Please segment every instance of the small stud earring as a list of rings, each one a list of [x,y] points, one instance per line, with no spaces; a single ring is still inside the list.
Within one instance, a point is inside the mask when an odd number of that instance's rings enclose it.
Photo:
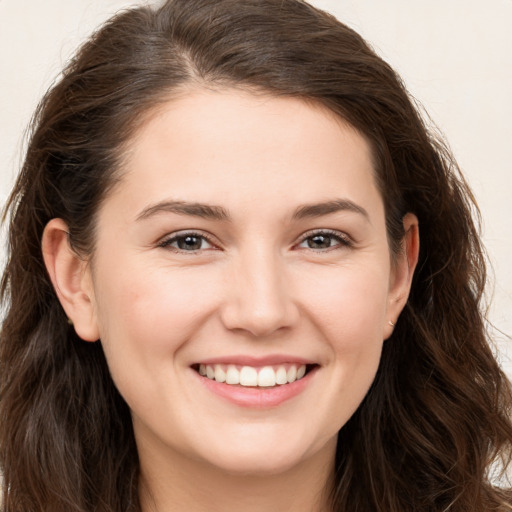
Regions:
[[[72,326],[73,324],[73,323],[72,319],[68,318],[67,321],[68,325]]]
[[[388,321],[389,325],[393,327],[396,325],[396,324],[391,321]]]

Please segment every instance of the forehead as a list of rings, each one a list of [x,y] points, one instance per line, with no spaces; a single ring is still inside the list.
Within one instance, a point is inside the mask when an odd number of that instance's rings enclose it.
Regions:
[[[323,106],[295,98],[270,96],[228,89],[214,91],[198,90],[171,100],[159,106],[132,139],[123,165],[120,192],[151,202],[167,195],[174,199],[218,204],[220,200],[226,207],[247,206],[252,202],[271,203],[274,209],[292,207],[297,204],[328,200],[341,195],[351,195],[353,200],[368,200],[369,193],[378,207],[381,202],[375,183],[371,151],[368,143],[354,128]]]

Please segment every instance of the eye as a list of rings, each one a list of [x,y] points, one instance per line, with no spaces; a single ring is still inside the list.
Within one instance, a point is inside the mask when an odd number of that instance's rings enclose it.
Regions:
[[[188,232],[173,235],[163,240],[159,245],[159,247],[174,249],[177,252],[195,252],[214,248],[214,244],[210,243],[206,236],[198,233]]]
[[[351,242],[347,235],[339,232],[325,231],[318,231],[306,235],[298,245],[299,248],[304,248],[319,251],[327,250],[342,247],[351,246]]]

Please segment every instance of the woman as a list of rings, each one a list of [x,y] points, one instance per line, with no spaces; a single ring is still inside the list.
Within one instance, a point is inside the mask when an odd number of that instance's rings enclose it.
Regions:
[[[512,436],[510,388],[488,346],[479,304],[485,280],[484,258],[472,214],[472,197],[447,149],[427,131],[396,74],[354,32],[326,14],[296,0],[168,0],[160,9],[136,8],[115,17],[88,41],[38,108],[24,166],[9,202],[11,250],[1,289],[7,310],[1,344],[1,459],[5,511],[115,511],[228,510],[380,511],[509,510],[512,502],[507,491],[493,486],[493,471],[506,470]]]

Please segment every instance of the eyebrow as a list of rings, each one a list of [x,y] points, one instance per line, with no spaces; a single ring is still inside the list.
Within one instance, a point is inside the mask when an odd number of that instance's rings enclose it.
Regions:
[[[136,217],[137,221],[143,220],[158,214],[165,213],[172,213],[214,220],[226,221],[230,221],[231,217],[228,211],[224,207],[194,202],[178,201],[169,200],[157,203],[146,208]],[[346,199],[337,199],[320,203],[308,204],[299,206],[292,215],[292,219],[296,220],[319,217],[341,211],[348,211],[363,215],[369,222],[369,214],[364,208],[350,200]]]
[[[348,211],[360,214],[366,218],[369,222],[370,218],[368,212],[364,208],[350,200],[344,199],[338,199],[320,203],[299,206],[295,211],[293,215],[293,219],[301,219],[318,217],[341,211]]]
[[[160,213],[172,213],[197,217],[215,220],[229,220],[230,217],[227,211],[222,207],[193,202],[177,201],[163,201],[145,208],[136,218],[137,221],[146,219]]]

